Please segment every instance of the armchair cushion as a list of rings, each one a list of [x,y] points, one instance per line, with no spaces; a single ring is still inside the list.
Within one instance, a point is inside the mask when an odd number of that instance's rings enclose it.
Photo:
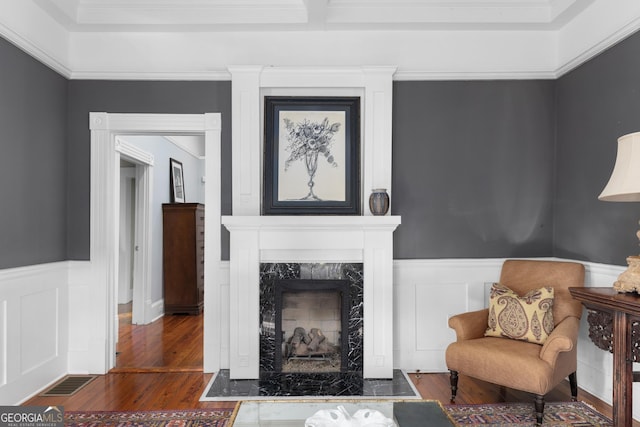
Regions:
[[[539,357],[541,346],[523,341],[492,337],[485,337],[466,341],[453,343],[446,349],[446,357],[448,368],[477,379],[498,384],[532,393],[544,395],[558,383],[552,383],[554,367]]]
[[[576,353],[576,343],[579,327],[579,318],[568,317],[556,326],[544,345],[540,345],[518,340],[490,337],[460,340],[450,345],[446,351],[446,359],[448,368],[482,380],[537,394],[544,395],[577,368]]]
[[[488,325],[484,335],[492,337],[502,337],[526,341],[538,344],[544,344],[554,327],[553,311],[554,291],[553,287],[545,287],[531,290],[521,297],[508,287],[498,283],[494,283],[490,293]]]

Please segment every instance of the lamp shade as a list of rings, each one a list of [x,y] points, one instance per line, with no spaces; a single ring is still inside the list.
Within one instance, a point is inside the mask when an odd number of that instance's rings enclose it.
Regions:
[[[615,165],[609,181],[598,198],[603,201],[626,202],[640,202],[640,131],[622,136],[618,140],[618,144],[617,155]]]

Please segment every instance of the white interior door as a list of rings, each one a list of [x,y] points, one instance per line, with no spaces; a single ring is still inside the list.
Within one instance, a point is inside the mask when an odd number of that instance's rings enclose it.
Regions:
[[[151,258],[150,253],[152,245],[151,220],[150,216],[151,204],[152,173],[150,164],[137,164],[135,178],[134,216],[133,269],[133,286],[132,323],[137,325],[150,323],[152,319],[148,312],[147,308],[150,303]]]
[[[118,294],[117,298],[118,304],[126,304],[132,301],[133,297],[134,277],[133,273],[134,241],[135,195],[135,165],[129,163],[120,165],[120,218],[119,241],[118,290]]]

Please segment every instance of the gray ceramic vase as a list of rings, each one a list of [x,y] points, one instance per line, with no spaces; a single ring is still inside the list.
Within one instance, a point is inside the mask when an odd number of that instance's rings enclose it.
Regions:
[[[370,210],[373,215],[384,215],[388,212],[390,203],[389,196],[386,189],[373,189],[369,199],[369,204]]]

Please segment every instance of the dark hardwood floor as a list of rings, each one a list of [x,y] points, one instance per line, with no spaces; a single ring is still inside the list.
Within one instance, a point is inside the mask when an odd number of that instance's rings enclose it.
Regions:
[[[119,337],[117,348],[116,367],[110,372],[202,372],[203,362],[202,342],[203,338],[203,315],[194,316],[190,315],[166,315],[148,325],[132,325],[131,304],[119,306]]]
[[[166,316],[147,326],[134,326],[127,315],[122,315],[116,368],[105,375],[100,376],[70,397],[48,397],[36,396],[26,401],[24,405],[62,405],[66,411],[85,410],[146,410],[208,408],[232,408],[236,402],[200,402],[199,398],[213,375],[202,372],[202,330],[203,316]],[[457,403],[463,404],[511,402],[533,402],[532,395],[480,381],[460,375]],[[424,399],[434,399],[446,404],[450,400],[449,373],[410,373],[410,377]],[[611,418],[611,407],[599,399],[580,389],[578,398]],[[546,396],[547,401],[570,401],[569,385],[566,381]],[[634,427],[640,427],[640,423],[634,421]]]

